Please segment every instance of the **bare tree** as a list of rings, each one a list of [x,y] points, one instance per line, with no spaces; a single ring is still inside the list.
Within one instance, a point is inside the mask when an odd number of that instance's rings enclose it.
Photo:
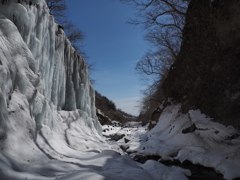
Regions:
[[[152,76],[154,80],[157,75],[156,81],[157,79],[158,81],[160,76],[161,77],[166,74],[170,67],[177,57],[180,47],[181,42],[179,38],[178,37],[174,37],[171,32],[166,31],[165,33],[161,33],[159,34],[156,32],[150,32],[147,36],[148,40],[154,43],[157,50],[152,52],[147,52],[144,57],[140,60],[138,62],[136,66],[136,70],[141,73],[148,76]]]
[[[189,0],[121,0],[121,1],[126,3],[133,4],[136,8],[138,11],[138,17],[140,17],[141,18],[130,19],[130,23],[144,25],[146,29],[150,29],[155,28],[159,29],[160,27],[164,32],[166,28],[167,29],[173,29],[174,31],[178,31],[178,33],[181,33],[184,25],[185,20],[186,10],[188,6]]]
[[[148,52],[141,60],[137,62],[136,69],[138,72],[143,73],[148,76],[150,76],[150,74],[153,78],[155,77],[157,81],[159,77],[161,77],[166,74],[171,65],[173,60],[171,56],[166,52],[162,51],[152,52]]]
[[[122,2],[129,3],[134,5],[138,11],[138,18],[132,19],[128,22],[132,23],[130,24],[143,25],[146,30],[147,30],[146,39],[152,43],[155,47],[156,51],[154,52],[147,52],[145,56],[137,63],[136,70],[146,75],[155,77],[156,73],[158,75],[165,74],[165,72],[175,60],[179,52],[182,39],[182,32],[185,20],[186,11],[188,6],[188,0],[121,0]]]
[[[62,28],[63,28],[66,35],[72,44],[75,49],[81,54],[83,55],[84,53],[80,51],[80,48],[79,48],[83,40],[83,35],[82,31],[78,28],[72,23],[67,20],[66,15],[67,7],[65,1],[66,0],[46,0],[46,2],[49,8],[51,14],[54,16],[57,23],[61,24]]]
[[[155,109],[164,98],[161,89],[163,79],[167,76],[168,71],[173,63],[177,57],[180,49],[185,18],[189,0],[120,0],[123,2],[131,4],[136,8],[138,13],[136,19],[130,19],[129,23],[136,25],[142,25],[146,31],[146,40],[152,43],[154,47],[153,50],[147,52],[142,59],[139,60],[136,66],[136,70],[145,77],[150,80],[151,84],[144,92],[144,99],[143,97],[141,112],[143,119],[149,118],[151,114],[151,110]]]
[[[77,27],[72,23],[68,21],[65,21],[63,24],[64,31],[65,33],[72,45],[75,49],[81,56],[85,61],[87,64],[88,68],[90,72],[94,70],[94,64],[88,61],[88,57],[85,52],[81,50],[82,44],[84,40],[84,33]],[[94,83],[94,80],[91,79],[92,83]]]
[[[58,23],[62,23],[62,19],[63,21],[66,16],[66,12],[67,8],[65,1],[66,0],[46,0],[46,2],[49,8],[50,12],[50,14],[52,14],[54,16]]]
[[[63,23],[64,31],[65,33],[68,38],[72,44],[75,49],[78,50],[79,50],[80,45],[84,38],[84,36],[81,30],[72,23],[68,21],[66,21]]]

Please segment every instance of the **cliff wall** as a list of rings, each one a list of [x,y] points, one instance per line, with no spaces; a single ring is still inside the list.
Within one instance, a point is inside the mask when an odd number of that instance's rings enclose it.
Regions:
[[[173,65],[166,79],[163,84],[164,93],[166,97],[171,97],[183,103],[182,111],[187,111],[191,109],[199,108],[205,113],[217,120],[228,125],[232,125],[240,127],[239,121],[240,115],[240,62],[240,25],[239,18],[240,2],[237,0],[217,0],[213,1],[209,0],[192,0],[190,3],[186,19],[186,23],[183,34],[183,40],[181,50],[176,62]]]
[[[0,31],[1,35],[0,52],[1,50],[0,69],[1,76],[0,85],[0,92],[2,108],[1,109],[1,114],[5,114],[6,117],[1,119],[1,122],[6,121],[8,115],[6,110],[11,103],[13,94],[18,93],[22,95],[27,102],[29,110],[39,129],[43,124],[50,126],[54,120],[51,111],[58,110],[65,110],[72,111],[78,109],[92,123],[95,128],[99,129],[100,127],[96,119],[95,104],[95,95],[89,80],[87,65],[71,45],[69,41],[66,37],[62,28],[55,23],[53,18],[49,13],[48,7],[43,0],[25,1],[9,0],[0,2]]]

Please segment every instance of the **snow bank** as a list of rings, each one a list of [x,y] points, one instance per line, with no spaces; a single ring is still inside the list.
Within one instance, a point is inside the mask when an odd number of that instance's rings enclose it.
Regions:
[[[225,179],[232,179],[240,176],[240,136],[239,132],[232,127],[226,127],[213,121],[198,110],[191,110],[186,114],[180,113],[180,105],[174,105],[166,107],[162,114],[157,125],[150,131],[144,135],[133,137],[127,145],[129,146],[128,152],[136,152],[145,155],[159,155],[164,160],[170,160],[177,159],[182,162],[188,160],[195,164],[200,164],[207,167],[211,167],[222,174],[223,174]],[[192,125],[195,124],[195,127]]]

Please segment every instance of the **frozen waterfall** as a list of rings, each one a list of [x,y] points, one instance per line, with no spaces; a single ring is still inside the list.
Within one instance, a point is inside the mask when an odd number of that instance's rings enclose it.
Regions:
[[[1,17],[1,79],[1,96],[6,105],[10,103],[10,99],[5,99],[17,91],[24,96],[29,104],[29,110],[38,125],[44,124],[50,126],[54,120],[51,114],[51,110],[74,110],[78,109],[93,122],[95,127],[98,129],[100,128],[95,115],[94,93],[89,80],[87,66],[82,58],[74,49],[65,35],[62,29],[54,22],[54,18],[48,13],[48,9],[44,1],[39,0],[31,1],[31,5],[29,1],[19,1],[10,0],[3,1],[0,7]]]
[[[183,169],[169,169],[165,171],[166,167],[158,162],[148,161],[144,164],[137,163],[127,156],[121,156],[122,150],[116,145],[107,143],[101,135],[101,127],[95,115],[95,96],[88,75],[87,65],[70,44],[63,31],[54,21],[44,0],[1,0],[0,5],[0,179],[9,180],[19,180],[32,179],[36,180],[57,179],[77,180],[82,179],[107,179],[156,179],[166,176],[176,176],[180,179],[186,179]]]

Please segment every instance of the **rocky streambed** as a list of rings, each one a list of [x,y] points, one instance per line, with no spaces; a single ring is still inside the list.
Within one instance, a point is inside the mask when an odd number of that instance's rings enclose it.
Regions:
[[[190,170],[191,171],[191,175],[187,177],[191,180],[213,180],[222,180],[224,179],[222,174],[216,172],[213,168],[205,167],[199,164],[193,164],[192,162],[188,161],[181,162],[178,160],[162,160],[160,156],[152,155],[151,156],[147,155],[147,156],[139,154],[137,154],[133,156],[133,160],[138,161],[136,162],[144,163],[148,160],[154,160],[160,162],[165,165],[168,166],[175,166]]]
[[[182,162],[176,159],[170,160],[166,160],[162,159],[162,157],[158,155],[148,155],[140,153],[139,154],[136,150],[135,152],[128,151],[129,147],[129,146],[128,142],[131,141],[132,134],[130,133],[136,133],[138,127],[133,128],[127,127],[121,127],[111,126],[109,125],[104,127],[104,135],[107,139],[113,143],[114,143],[118,144],[121,149],[134,160],[138,162],[143,164],[147,161],[149,160],[153,160],[163,164],[169,167],[174,167],[172,166],[179,167],[189,170],[191,173],[191,175],[187,176],[190,180],[198,180],[202,179],[207,180],[224,180],[223,175],[217,172],[212,168],[208,167],[205,167],[199,164],[194,164],[190,161],[186,160]]]

